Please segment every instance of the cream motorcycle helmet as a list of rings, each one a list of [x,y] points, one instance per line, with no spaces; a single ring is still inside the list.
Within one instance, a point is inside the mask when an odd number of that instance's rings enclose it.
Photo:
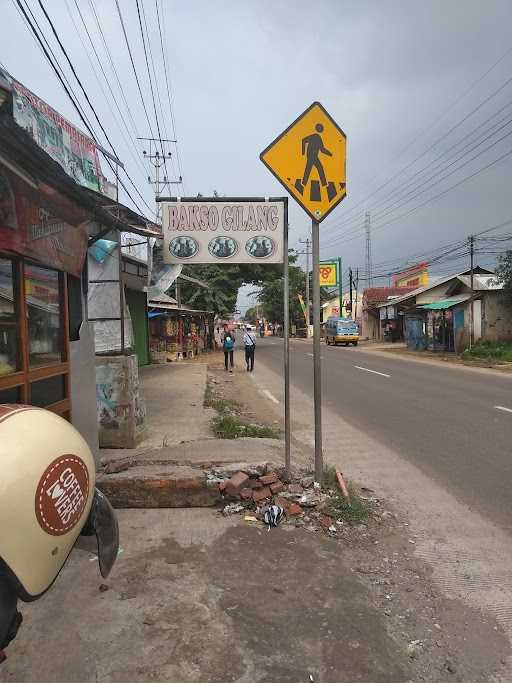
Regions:
[[[38,599],[50,588],[63,566],[79,535],[96,535],[100,571],[103,577],[108,576],[117,556],[119,544],[118,524],[113,510],[108,500],[95,486],[95,465],[93,456],[85,440],[69,422],[51,412],[31,406],[17,405],[0,405],[0,621],[0,663],[5,657],[3,650],[16,635],[22,619],[17,609],[18,598],[26,602]]]

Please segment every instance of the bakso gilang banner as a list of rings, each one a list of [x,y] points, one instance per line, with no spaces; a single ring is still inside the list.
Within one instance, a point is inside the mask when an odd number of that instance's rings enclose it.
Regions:
[[[163,202],[162,219],[164,242],[164,262],[172,263],[282,263],[284,255],[283,251],[284,229],[284,201],[201,201],[197,199]]]

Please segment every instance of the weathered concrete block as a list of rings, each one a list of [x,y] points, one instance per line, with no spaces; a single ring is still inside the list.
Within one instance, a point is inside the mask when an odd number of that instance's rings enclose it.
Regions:
[[[97,479],[97,487],[106,494],[115,508],[163,508],[186,507],[207,507],[214,506],[223,499],[217,486],[209,486],[205,474],[193,468],[182,466],[172,466],[152,465],[134,467],[129,470],[110,475],[100,475]]]
[[[146,437],[146,428],[145,419],[146,415],[144,401],[140,395],[137,359],[136,355],[128,356],[96,356],[96,398],[99,429],[99,442],[100,448],[134,448]]]

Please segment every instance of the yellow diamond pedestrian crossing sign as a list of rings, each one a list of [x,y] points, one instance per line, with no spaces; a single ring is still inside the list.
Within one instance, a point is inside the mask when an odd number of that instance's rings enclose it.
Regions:
[[[274,175],[311,217],[315,221],[321,222],[346,196],[346,135],[319,102],[315,102],[304,112],[260,154],[260,158]]]

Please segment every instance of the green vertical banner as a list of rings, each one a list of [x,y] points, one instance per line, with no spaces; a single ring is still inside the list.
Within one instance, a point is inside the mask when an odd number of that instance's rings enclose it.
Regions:
[[[339,315],[342,316],[343,301],[342,296],[342,261],[341,257],[338,257],[337,262],[338,260],[338,277],[339,299]]]
[[[303,314],[305,318],[306,324],[307,326],[307,314],[306,305],[303,298],[301,294],[296,295],[298,296],[299,302],[301,306]]]
[[[339,303],[339,315],[342,316],[342,306],[343,302],[342,297],[342,260],[340,256],[338,258],[320,262],[319,270],[320,276],[320,286],[331,287],[338,287]]]

